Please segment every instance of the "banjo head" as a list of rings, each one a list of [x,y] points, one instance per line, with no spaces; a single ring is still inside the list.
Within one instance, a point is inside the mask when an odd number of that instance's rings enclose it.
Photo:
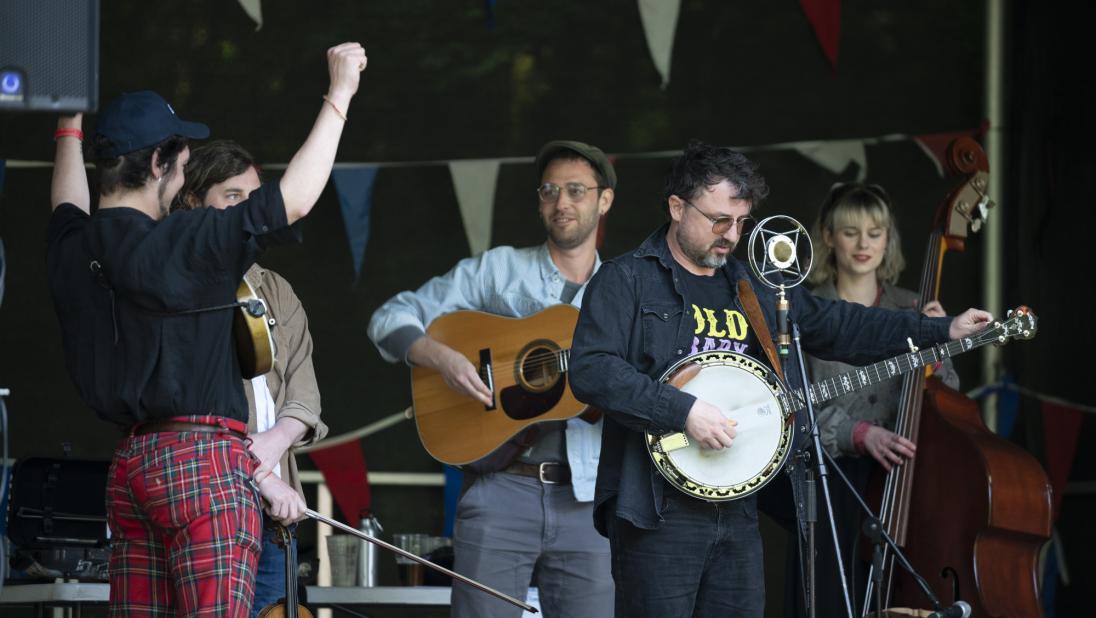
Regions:
[[[784,387],[769,368],[746,355],[722,351],[709,351],[686,357],[670,368],[660,381],[666,382],[682,368],[693,363],[700,367],[699,371],[679,388],[719,408],[727,418],[737,421],[737,435],[731,447],[718,450],[701,448],[680,432],[646,432],[645,439],[649,453],[659,473],[682,492],[707,501],[726,501],[748,496],[759,490],[777,474],[791,452],[792,434],[791,412]]]

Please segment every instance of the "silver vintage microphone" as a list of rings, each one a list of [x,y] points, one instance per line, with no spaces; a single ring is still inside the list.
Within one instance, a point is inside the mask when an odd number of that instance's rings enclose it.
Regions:
[[[793,218],[782,215],[774,215],[762,220],[750,234],[747,250],[749,263],[754,275],[766,285],[778,291],[777,308],[777,341],[779,354],[784,360],[788,357],[790,342],[788,323],[789,304],[784,291],[802,283],[808,275],[813,264],[813,247],[809,233],[803,225]]]

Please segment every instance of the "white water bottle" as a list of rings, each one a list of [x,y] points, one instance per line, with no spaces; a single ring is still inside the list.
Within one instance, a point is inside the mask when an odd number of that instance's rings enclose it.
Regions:
[[[360,540],[361,545],[358,554],[359,558],[358,571],[358,587],[373,587],[377,585],[377,546],[371,542]],[[383,529],[376,518],[372,513],[367,513],[360,521],[359,530],[375,539]]]

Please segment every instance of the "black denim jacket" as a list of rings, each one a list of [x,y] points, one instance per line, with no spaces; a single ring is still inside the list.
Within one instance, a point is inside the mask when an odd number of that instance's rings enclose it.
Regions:
[[[574,394],[581,400],[606,412],[595,494],[595,526],[605,535],[605,504],[615,497],[615,515],[643,529],[657,529],[666,486],[654,467],[644,446],[643,432],[651,427],[681,432],[695,397],[657,381],[669,366],[689,352],[679,346],[690,326],[683,292],[666,239],[667,224],[646,239],[637,250],[605,262],[589,284],[573,340],[569,371]],[[861,365],[908,350],[907,336],[920,346],[946,341],[951,318],[928,318],[914,312],[885,310],[815,297],[800,286],[788,291],[791,318],[799,324],[804,351],[819,358]],[[772,336],[774,336],[776,293],[756,280],[745,265],[732,257],[721,271],[731,285],[745,278],[753,287]],[[796,371],[787,371],[791,388],[802,387]],[[796,362],[793,350],[789,368]]]

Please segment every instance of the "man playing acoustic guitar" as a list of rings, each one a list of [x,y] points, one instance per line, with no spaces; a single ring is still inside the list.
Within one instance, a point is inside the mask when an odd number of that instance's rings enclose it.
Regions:
[[[466,467],[470,481],[459,503],[454,538],[455,570],[515,597],[523,599],[536,567],[540,602],[546,617],[606,617],[613,609],[608,543],[592,527],[593,488],[600,447],[601,423],[573,417],[565,422],[545,422],[519,435],[486,458]],[[437,317],[459,310],[476,310],[507,317],[527,317],[558,303],[580,305],[586,283],[601,264],[596,249],[598,219],[611,208],[616,180],[614,168],[600,149],[580,142],[558,141],[547,143],[537,156],[539,213],[547,233],[546,244],[527,248],[497,247],[459,262],[450,272],[429,281],[417,290],[401,292],[375,311],[368,332],[384,359],[437,370],[452,390],[491,408],[499,394],[488,387],[471,359],[425,333],[427,328]],[[453,617],[518,616],[518,609],[454,582],[452,598]]]

